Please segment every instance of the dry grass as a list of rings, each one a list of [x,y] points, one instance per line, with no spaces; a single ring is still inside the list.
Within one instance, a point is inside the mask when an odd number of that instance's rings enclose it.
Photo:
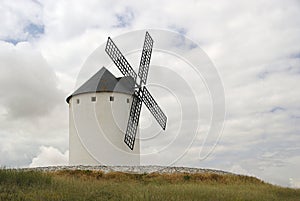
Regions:
[[[145,200],[294,200],[300,200],[300,190],[279,187],[265,183],[258,179],[253,177],[234,175],[223,175],[207,173],[203,174],[189,174],[185,173],[167,174],[160,174],[156,173],[146,174],[132,174],[120,172],[115,172],[105,173],[100,171],[80,170],[67,170],[47,173],[30,171],[25,172],[12,170],[0,170],[0,200],[66,200]]]

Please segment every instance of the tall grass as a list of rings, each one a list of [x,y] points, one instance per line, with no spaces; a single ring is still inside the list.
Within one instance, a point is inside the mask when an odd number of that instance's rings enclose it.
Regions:
[[[12,185],[28,187],[37,185],[40,186],[48,186],[52,181],[52,177],[48,174],[43,174],[42,172],[34,171],[20,171],[8,169],[2,169],[4,170],[0,170],[0,184]]]
[[[72,200],[135,200],[263,200],[300,200],[300,190],[279,187],[265,183],[253,177],[234,175],[202,174],[188,174],[184,173],[170,174],[160,174],[156,173],[146,174],[133,174],[118,172],[105,173],[100,171],[92,171],[68,170],[53,172],[21,171],[2,169],[0,172],[0,200],[37,200],[50,201],[61,200],[65,201]]]

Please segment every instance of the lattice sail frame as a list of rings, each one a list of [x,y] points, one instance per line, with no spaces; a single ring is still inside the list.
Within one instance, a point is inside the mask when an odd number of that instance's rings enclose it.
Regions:
[[[154,41],[153,40],[148,32],[146,32],[143,48],[142,54],[141,58],[140,63],[138,74],[138,75],[140,78],[140,85],[145,84],[146,84],[148,72],[149,71],[149,67],[151,58],[152,50]]]
[[[153,45],[154,41],[153,40],[148,32],[146,32],[145,37],[143,48],[138,74],[140,81],[139,85],[136,81],[137,75],[131,66],[121,52],[109,36],[108,39],[105,50],[115,64],[124,76],[130,76],[133,78],[136,88],[134,93],[127,125],[124,141],[131,150],[133,150],[140,116],[142,104],[143,101],[147,107],[155,118],[164,131],[166,127],[167,118],[150,93],[145,86],[143,87],[141,86],[146,84],[150,63]]]
[[[108,39],[105,50],[107,53],[124,76],[130,76],[136,81],[137,76],[135,72],[129,63],[118,48],[115,44],[111,39],[109,36]]]
[[[125,136],[124,141],[128,146],[131,150],[133,150],[138,126],[141,109],[142,105],[142,101],[139,92],[135,92],[133,96],[133,100],[132,103],[129,117],[127,127]]]
[[[142,98],[143,101],[152,114],[163,129],[164,131],[166,128],[167,117],[166,116],[156,102],[150,93],[144,85],[142,92],[143,93]]]

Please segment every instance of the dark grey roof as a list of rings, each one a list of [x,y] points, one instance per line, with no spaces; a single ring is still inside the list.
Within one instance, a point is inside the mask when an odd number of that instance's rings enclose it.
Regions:
[[[130,77],[123,77],[117,78],[108,70],[104,67],[101,68],[101,69],[82,85],[66,99],[67,103],[69,103],[69,100],[74,96],[79,94],[95,92],[118,92],[130,94],[133,94],[134,90],[134,80]]]

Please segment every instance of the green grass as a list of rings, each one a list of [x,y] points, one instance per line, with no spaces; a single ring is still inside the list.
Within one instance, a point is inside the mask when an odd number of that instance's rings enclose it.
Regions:
[[[13,200],[41,200],[45,201],[66,200],[84,200],[86,201],[103,200],[176,200],[257,200],[261,201],[268,200],[291,200],[295,201],[300,200],[300,189],[294,189],[284,188],[265,183],[253,177],[235,175],[201,174],[186,174],[182,173],[174,174],[159,174],[155,173],[149,174],[130,174],[117,172],[105,173],[98,171],[81,171],[77,170],[73,171],[69,170],[53,172],[22,171],[1,169],[0,172],[0,200],[6,201]]]

